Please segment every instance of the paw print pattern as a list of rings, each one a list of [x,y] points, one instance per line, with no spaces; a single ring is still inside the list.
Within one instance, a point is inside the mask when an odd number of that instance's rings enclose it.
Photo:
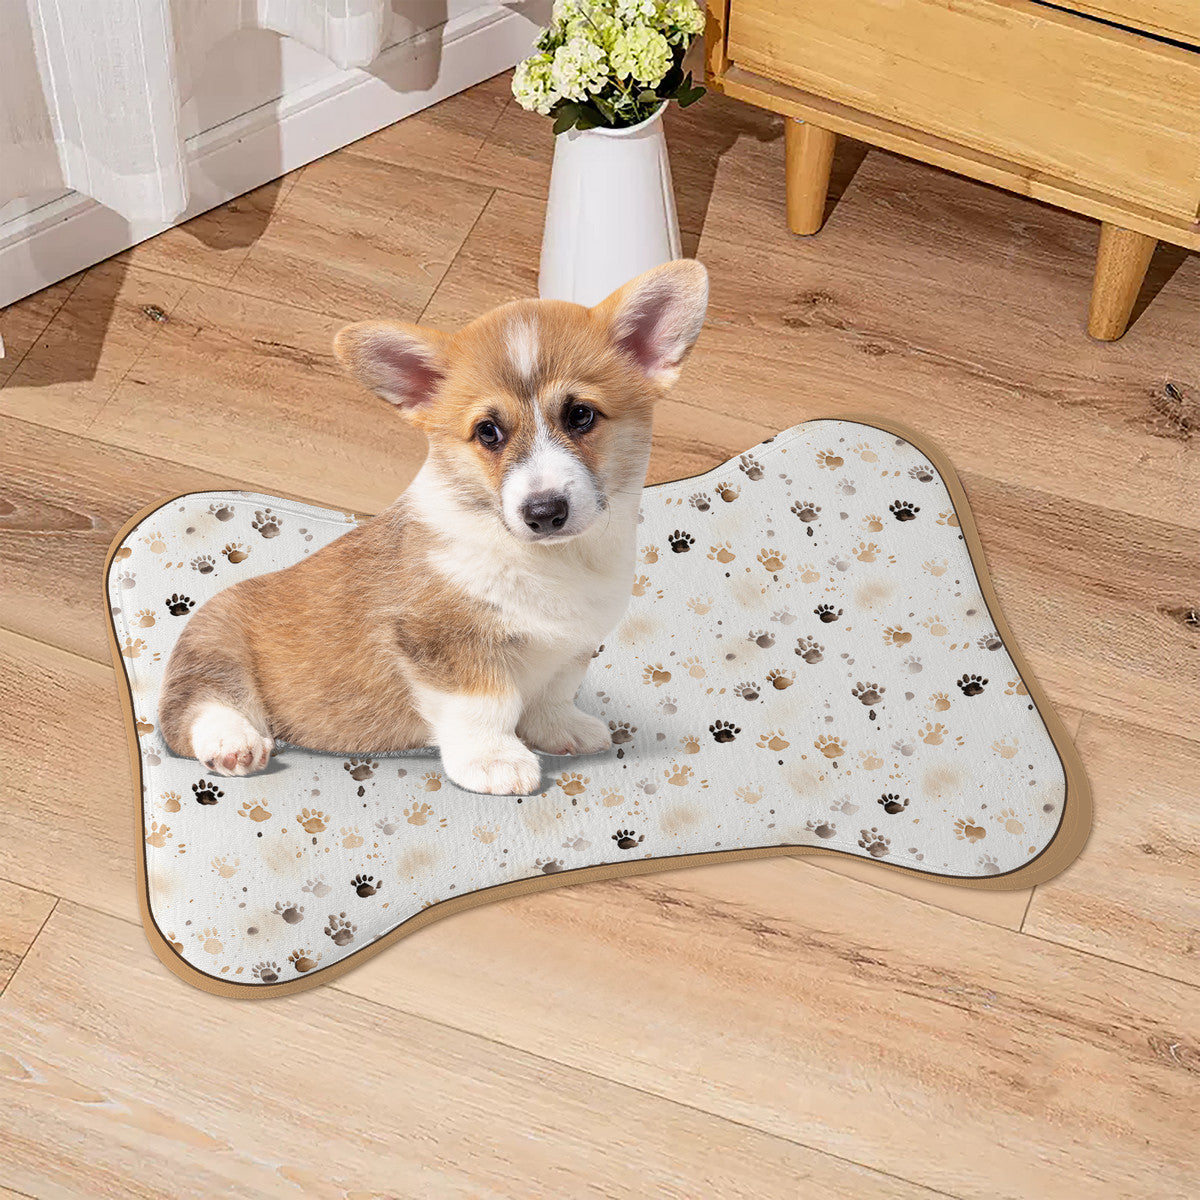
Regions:
[[[718,483],[715,489],[718,495],[723,502],[730,503],[734,502],[740,495],[740,486],[723,483]]]
[[[271,539],[279,535],[283,522],[283,518],[273,513],[272,509],[268,507],[260,511],[255,511],[255,516],[251,527],[265,539]]]
[[[317,834],[325,831],[327,827],[327,818],[325,812],[304,808],[296,818],[297,823],[306,833]]]
[[[633,740],[633,736],[637,731],[637,727],[629,722],[610,720],[608,724],[612,743],[619,746],[627,744]]]
[[[859,681],[851,690],[851,695],[865,707],[870,708],[881,704],[883,695],[886,690],[885,685]]]
[[[688,532],[676,529],[668,538],[671,550],[675,553],[686,553],[690,550],[695,541],[694,537]]]
[[[660,663],[646,665],[642,674],[643,681],[656,687],[660,687],[671,680],[671,672]]]
[[[974,818],[959,818],[954,823],[954,834],[957,839],[972,842],[977,842],[986,838],[986,830],[982,825],[975,823]]]
[[[776,690],[785,690],[792,685],[795,679],[794,673],[786,670],[778,669],[773,669],[766,677],[766,681]]]
[[[346,911],[336,914],[330,914],[327,919],[327,923],[324,929],[324,934],[332,940],[335,945],[343,947],[353,942],[358,926],[347,918]]]
[[[805,636],[798,639],[795,654],[800,657],[807,663],[812,665],[823,661],[824,646],[813,638]]]
[[[762,630],[751,630],[747,636],[749,641],[764,649],[768,649],[774,646],[775,642],[775,636],[768,631]]]
[[[191,568],[203,576],[211,574],[215,571],[215,561],[210,555],[201,555],[191,559]]]
[[[840,738],[822,734],[813,743],[816,749],[825,757],[831,760],[836,760],[844,756],[846,749],[846,745]]]
[[[891,839],[881,834],[875,826],[870,828],[861,830],[858,845],[874,858],[884,858],[890,853]]]
[[[362,782],[372,778],[379,766],[378,762],[363,758],[352,758],[343,762],[343,769],[348,772],[351,778],[357,782]]]
[[[711,500],[707,493],[701,492],[693,494],[689,500],[689,504],[699,512],[709,512],[711,505]]]
[[[1003,641],[995,631],[991,631],[977,639],[977,645],[982,649],[990,651],[997,651],[1003,647]]]
[[[577,772],[562,772],[555,781],[557,785],[567,796],[575,797],[585,792],[590,779]]]
[[[740,457],[739,462],[739,468],[746,476],[750,481],[758,481],[762,479],[764,474],[763,469],[760,463],[753,455],[745,454]]]
[[[195,606],[195,602],[185,595],[173,593],[164,602],[170,616],[187,616]]]
[[[787,749],[790,745],[782,730],[768,731],[760,736],[757,743],[758,748],[770,750],[777,753]]]
[[[648,565],[652,565],[658,562],[660,553],[659,547],[652,545],[647,545],[642,548],[641,553],[641,563]]]
[[[786,561],[787,556],[784,552],[770,548],[762,548],[756,557],[763,569],[777,578]]]
[[[889,506],[889,510],[897,521],[906,522],[914,520],[920,511],[920,507],[910,502],[897,500],[892,502]]]
[[[908,798],[902,798],[896,793],[885,793],[876,801],[888,815],[897,815],[906,809],[910,802]]]
[[[305,948],[299,948],[288,955],[288,961],[299,974],[307,973],[318,965],[321,957],[319,954],[314,955]]]
[[[965,674],[957,681],[957,685],[965,697],[973,697],[982,694],[989,680],[977,674]]]
[[[631,849],[638,845],[644,841],[644,834],[638,835],[633,829],[623,829],[617,831],[612,835],[612,839],[616,844],[619,849]]]
[[[376,894],[384,885],[371,874],[358,874],[351,881],[351,886],[359,897],[367,898]]]
[[[762,799],[762,791],[758,788],[748,785],[743,785],[736,789],[735,793],[745,804],[752,805],[756,804]]]
[[[215,502],[210,504],[209,511],[219,522],[227,522],[233,518],[235,512],[232,506],[226,503]]]
[[[758,699],[760,695],[759,685],[753,681],[744,681],[734,688],[734,694],[741,699],[748,701],[754,701]]]
[[[826,602],[817,606],[813,611],[820,621],[827,624],[836,622],[843,614],[843,608],[836,608]]]
[[[682,661],[681,665],[687,672],[690,677],[697,679],[701,679],[706,677],[707,673],[706,669],[700,659],[694,655],[690,655]]]
[[[215,806],[224,795],[224,791],[217,786],[215,782],[209,782],[202,778],[197,782],[192,784],[192,792],[197,803],[203,806]]]
[[[908,476],[915,481],[922,483],[928,483],[933,481],[935,474],[931,466],[927,464],[924,463],[911,467],[908,472]]]
[[[796,501],[791,507],[790,511],[801,521],[806,524],[808,536],[813,536],[812,524],[818,522],[823,507],[810,500],[805,501]]]
[[[727,744],[733,742],[741,731],[739,727],[727,721],[716,721],[708,727],[714,741],[719,744]]]
[[[831,450],[824,450],[817,453],[816,460],[818,467],[831,470],[836,470],[844,465],[844,459]]]
[[[249,556],[250,552],[246,546],[240,542],[232,542],[226,544],[221,552],[228,562],[235,565],[245,561]]]
[[[424,826],[433,814],[432,806],[426,803],[414,803],[412,806],[404,809],[404,815],[407,822],[412,825]]]
[[[277,982],[279,978],[279,968],[277,962],[265,960],[254,965],[251,972],[253,978],[264,984],[269,984]]]
[[[710,547],[708,558],[714,560],[723,564],[727,564],[735,560],[736,554],[728,541],[726,541]]]
[[[292,925],[300,923],[304,916],[304,905],[296,904],[289,900],[275,902],[274,913],[286,923]]]

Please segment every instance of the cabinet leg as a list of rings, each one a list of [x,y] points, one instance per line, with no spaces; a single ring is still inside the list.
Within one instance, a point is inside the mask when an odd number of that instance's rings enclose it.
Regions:
[[[1157,243],[1156,238],[1106,222],[1102,222],[1088,321],[1088,333],[1094,338],[1107,341],[1119,339],[1124,333]]]
[[[788,225],[792,233],[804,235],[816,233],[824,221],[826,200],[837,134],[808,123],[794,119],[786,119],[785,126],[786,193]]]

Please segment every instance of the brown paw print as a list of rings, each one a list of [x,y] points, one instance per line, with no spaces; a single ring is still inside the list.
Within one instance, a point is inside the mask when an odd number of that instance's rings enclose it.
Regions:
[[[265,984],[269,984],[279,981],[279,965],[273,961],[261,961],[253,966],[251,973],[254,978]]]
[[[677,762],[663,772],[669,784],[681,787],[686,786],[695,774],[690,766],[680,764]]]
[[[759,629],[757,630],[752,630],[747,634],[747,639],[759,647],[765,649],[769,649],[775,645],[775,636],[768,631]]]
[[[926,722],[925,726],[917,733],[922,741],[930,745],[939,745],[943,743],[947,728],[940,722]]]
[[[203,576],[213,573],[215,569],[215,561],[210,555],[203,555],[195,557],[191,561],[191,568]]]
[[[887,856],[890,851],[891,840],[880,833],[876,827],[861,830],[858,842],[859,847],[867,851],[872,857],[879,858]]]
[[[1005,759],[1012,759],[1016,754],[1019,747],[1019,738],[1014,737],[1010,743],[1007,739],[998,739],[992,743],[992,750]]]
[[[207,953],[214,956],[222,953],[224,948],[218,930],[214,928],[208,928],[195,934],[196,939],[200,942],[202,949]]]
[[[174,593],[164,601],[164,603],[170,616],[187,616],[195,606],[195,601],[183,594]]]
[[[164,552],[166,548],[166,542],[161,532],[156,532],[144,536],[140,539],[150,550],[153,554],[160,554]]]
[[[277,901],[274,907],[274,913],[280,917],[285,923],[293,925],[302,922],[304,913],[304,906],[289,901]]]
[[[753,681],[745,681],[734,687],[734,695],[744,700],[752,702],[758,699],[760,695],[759,685]]]
[[[727,503],[731,503],[739,497],[741,487],[724,483],[718,483],[715,489],[721,500]]]
[[[687,607],[697,615],[704,615],[711,611],[713,604],[713,599],[711,596],[703,597],[691,597],[687,602]]]
[[[707,673],[705,668],[699,658],[695,655],[691,655],[683,660],[681,665],[692,678],[700,679],[705,678]]]
[[[221,552],[224,557],[232,564],[238,564],[244,561],[248,558],[250,553],[248,548],[243,543],[237,542],[231,542],[226,545]]]
[[[296,816],[296,821],[305,832],[311,834],[317,834],[323,832],[327,827],[327,815],[322,811],[305,808]]]
[[[866,463],[875,463],[878,459],[878,454],[870,447],[869,443],[864,442],[860,442],[853,448],[855,453],[858,454],[862,461]]]
[[[805,636],[798,639],[795,654],[799,656],[808,664],[815,664],[823,661],[824,646],[810,637]]]
[[[252,528],[264,538],[269,539],[276,537],[280,533],[283,522],[283,518],[273,513],[272,509],[268,507],[261,511],[256,511],[255,518],[252,522]]]
[[[949,633],[949,628],[945,621],[939,615],[935,614],[927,618],[921,622],[922,626],[934,637],[942,637]]]
[[[160,795],[160,802],[164,810],[169,813],[180,811],[182,806],[179,793],[172,791],[166,791]]]
[[[750,481],[758,481],[762,479],[764,474],[762,466],[754,456],[749,454],[743,454],[739,460],[739,468],[746,476]]]
[[[292,964],[297,973],[305,973],[315,968],[320,960],[320,954],[314,955],[303,947],[290,953],[287,961]]]
[[[694,493],[689,499],[689,504],[700,512],[705,512],[709,511],[711,504],[710,498],[707,493],[699,492],[701,493]]]
[[[814,747],[830,760],[835,760],[844,756],[846,748],[845,742],[840,738],[822,734],[814,741]]]
[[[699,736],[689,734],[680,738],[680,745],[684,754],[695,754],[699,753],[701,748],[700,743]]]
[[[794,673],[780,669],[773,669],[766,677],[767,683],[777,690],[785,690],[792,685],[795,679]]]
[[[1007,832],[1015,836],[1021,836],[1025,831],[1025,827],[1013,808],[1007,808],[1000,811],[994,818]]]
[[[936,711],[945,711],[949,710],[951,706],[951,701],[945,692],[937,692],[930,695],[930,703],[932,708]]]
[[[745,803],[751,805],[758,803],[762,799],[762,794],[761,790],[750,785],[743,785],[736,789],[735,794]]]
[[[736,556],[730,543],[726,541],[710,547],[708,558],[719,562],[723,564],[727,564],[735,560]]]
[[[818,467],[831,470],[835,470],[844,465],[844,459],[831,450],[824,450],[817,453],[816,460]]]
[[[986,829],[981,825],[976,824],[972,818],[958,818],[954,824],[954,832],[957,839],[972,842],[979,841],[986,837]]]
[[[959,519],[957,515],[953,510],[942,512],[938,514],[937,523],[944,526],[956,528],[960,527]]]
[[[563,871],[563,862],[559,859],[542,859],[540,858],[535,861],[535,867],[543,873],[547,875]]]
[[[590,781],[590,777],[583,776],[578,772],[562,772],[555,782],[566,795],[573,797],[577,796],[586,791],[587,785]]]
[[[612,743],[616,745],[623,745],[631,742],[638,728],[627,721],[620,721],[610,720],[608,724]]]
[[[786,561],[787,556],[784,552],[771,548],[762,548],[756,557],[760,565],[775,578],[782,569]]]
[[[645,683],[660,687],[671,680],[671,672],[660,663],[646,665],[643,671],[642,678]]]
[[[234,877],[240,868],[240,858],[235,856],[232,864],[226,856],[218,856],[211,860],[211,869],[220,877],[226,879]]]
[[[152,821],[150,828],[145,837],[146,844],[158,848],[164,847],[171,836],[170,827],[165,824],[160,824],[156,821]]]
[[[441,789],[442,785],[442,780],[439,772],[426,772],[421,777],[421,785],[423,789],[428,792],[435,792]]]
[[[345,911],[338,914],[330,914],[327,919],[327,923],[324,929],[324,934],[332,940],[336,946],[343,947],[353,942],[357,926],[354,922],[348,920]]]
[[[432,806],[426,803],[414,803],[411,807],[404,809],[404,816],[409,824],[420,826],[425,825],[434,812]]]
[[[810,820],[806,821],[806,829],[822,839],[828,839],[836,836],[837,828],[836,823],[826,821]]]
[[[945,560],[927,560],[922,565],[923,570],[937,578],[946,573],[949,563]]]
[[[134,622],[137,626],[145,628],[151,627],[155,625],[156,619],[152,610],[148,609],[143,609],[135,615]]]
[[[231,505],[227,503],[214,502],[210,504],[209,511],[218,521],[227,522],[233,518],[235,511]]]
[[[859,681],[851,690],[852,697],[856,699],[865,707],[871,708],[881,704],[882,696],[886,690],[886,686],[875,683]]]
[[[912,640],[913,635],[899,626],[890,626],[885,629],[883,636],[885,643],[897,647],[909,644]]]
[[[660,553],[659,547],[652,545],[647,545],[642,548],[641,553],[641,561],[647,565],[652,565],[658,562]]]
[[[782,730],[767,731],[759,737],[757,744],[759,748],[771,750],[775,752],[779,752],[788,748],[791,744],[784,735]]]

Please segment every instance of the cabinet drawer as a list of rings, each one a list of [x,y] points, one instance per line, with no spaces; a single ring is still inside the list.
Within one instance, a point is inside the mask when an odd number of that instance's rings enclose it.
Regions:
[[[1194,221],[1200,204],[1200,54],[1024,0],[730,0],[728,44],[730,60],[764,76],[1046,173]]]

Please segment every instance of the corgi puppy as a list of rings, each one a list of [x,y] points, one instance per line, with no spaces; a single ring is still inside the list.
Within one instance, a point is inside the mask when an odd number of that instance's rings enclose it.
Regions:
[[[594,754],[611,746],[606,724],[574,706],[575,695],[595,649],[622,616],[631,593],[639,505],[649,457],[654,406],[672,384],[704,321],[708,275],[698,262],[679,259],[640,275],[593,308],[557,301],[521,301],[501,306],[451,336],[398,321],[373,321],[347,326],[335,338],[334,352],[349,371],[427,434],[429,456],[407,490],[384,512],[285,570],[245,580],[219,593],[193,614],[169,658],[159,708],[160,729],[170,749],[221,775],[244,775],[264,768],[277,739],[318,750],[364,754],[438,746],[447,777],[473,793],[530,794],[542,777],[536,750],[555,755]]]

